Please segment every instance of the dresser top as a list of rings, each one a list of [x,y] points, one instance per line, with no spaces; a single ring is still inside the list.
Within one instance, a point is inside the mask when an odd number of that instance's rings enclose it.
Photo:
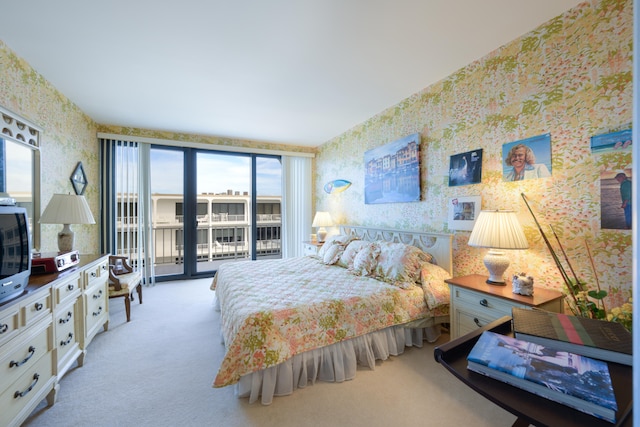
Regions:
[[[534,293],[530,296],[515,294],[512,291],[512,284],[510,280],[506,281],[505,285],[491,285],[486,283],[487,276],[472,274],[472,275],[456,277],[445,280],[446,283],[507,300],[513,302],[529,306],[538,306],[554,300],[563,298],[563,294],[556,290],[537,287],[534,286]]]

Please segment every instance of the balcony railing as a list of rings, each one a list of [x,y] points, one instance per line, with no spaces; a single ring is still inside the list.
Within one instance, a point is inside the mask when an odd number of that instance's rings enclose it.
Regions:
[[[207,262],[225,260],[233,260],[248,259],[250,251],[250,243],[246,241],[250,231],[249,226],[227,227],[222,228],[214,226],[210,227],[200,224],[198,228],[198,236],[206,235],[208,240],[211,235],[211,240],[206,242],[200,241],[196,246],[197,262]],[[153,239],[155,246],[155,256],[154,265],[182,264],[184,260],[184,246],[181,237],[183,233],[183,227],[153,227]],[[273,226],[260,226],[258,232],[258,239],[256,243],[256,258],[267,257],[281,256],[280,224]]]

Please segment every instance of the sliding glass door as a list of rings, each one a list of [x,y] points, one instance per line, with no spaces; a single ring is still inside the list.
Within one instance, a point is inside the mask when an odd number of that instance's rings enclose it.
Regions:
[[[153,234],[155,243],[156,277],[167,279],[211,275],[221,263],[250,259],[281,257],[281,234],[282,222],[281,207],[282,169],[279,157],[250,154],[241,154],[186,148],[152,147],[151,152],[151,181]]]

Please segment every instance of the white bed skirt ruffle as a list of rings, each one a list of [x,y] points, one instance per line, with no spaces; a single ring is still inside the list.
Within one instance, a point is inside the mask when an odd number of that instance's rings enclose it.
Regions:
[[[272,403],[273,396],[282,396],[292,394],[295,389],[314,384],[316,380],[330,382],[339,382],[354,379],[358,364],[374,370],[376,360],[385,360],[391,355],[396,356],[402,354],[406,346],[422,347],[424,339],[433,343],[440,335],[440,324],[426,328],[412,329],[399,326],[391,327],[318,349],[308,351],[298,355],[278,365],[241,377],[239,383],[235,385],[237,394],[239,398],[249,397],[249,402],[254,404],[261,396],[261,403],[266,406]]]

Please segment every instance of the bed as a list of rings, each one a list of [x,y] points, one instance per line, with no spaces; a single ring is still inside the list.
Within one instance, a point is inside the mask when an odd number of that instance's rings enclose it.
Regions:
[[[449,293],[444,280],[452,275],[452,235],[351,226],[340,226],[338,235],[330,236],[315,256],[227,263],[220,266],[210,287],[215,291],[214,305],[221,315],[221,336],[226,352],[213,384],[214,388],[235,385],[237,395],[267,405],[272,403],[273,396],[287,395],[318,380],[340,382],[354,378],[358,365],[374,369],[376,361],[402,354],[407,346],[421,347],[424,341],[434,342],[440,335],[442,325],[449,322]]]

